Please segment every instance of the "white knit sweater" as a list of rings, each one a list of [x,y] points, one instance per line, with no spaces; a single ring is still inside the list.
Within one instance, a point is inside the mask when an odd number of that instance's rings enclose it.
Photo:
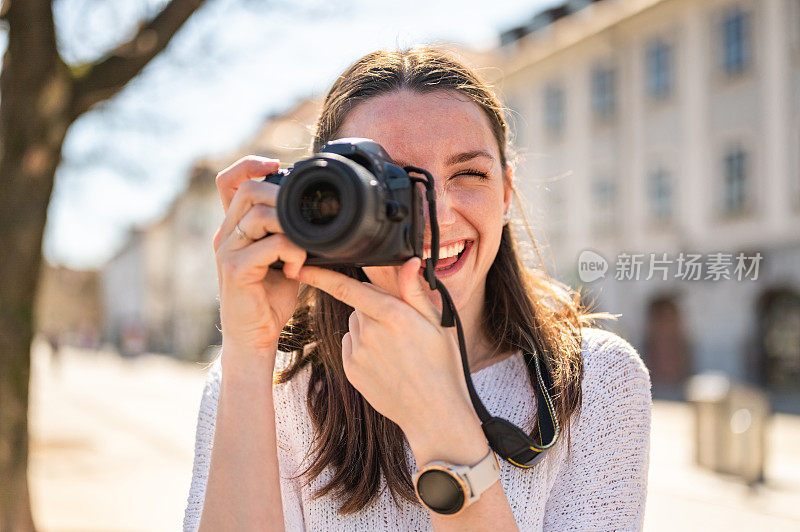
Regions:
[[[566,438],[561,438],[543,461],[530,469],[521,469],[501,460],[501,483],[519,528],[524,531],[541,530],[639,530],[642,526],[646,495],[652,401],[648,371],[631,345],[612,333],[594,329],[583,329],[584,376],[582,386],[583,398],[580,413],[571,420],[570,453]],[[384,490],[375,504],[355,514],[344,516],[337,514],[338,505],[330,496],[314,499],[311,494],[331,477],[329,470],[306,486],[292,479],[312,442],[313,430],[306,408],[306,397],[309,369],[305,368],[290,382],[275,386],[274,393],[282,501],[286,530],[345,531],[419,531],[432,529],[429,512],[420,505],[404,502],[395,506],[388,490]],[[535,398],[522,357],[519,353],[473,374],[475,388],[490,412],[523,426],[535,415]],[[193,475],[184,522],[184,531],[197,530],[203,505],[213,442],[221,373],[219,358],[209,371],[198,417]],[[289,356],[279,352],[276,368],[286,367]],[[413,456],[409,451],[409,463],[416,468]]]

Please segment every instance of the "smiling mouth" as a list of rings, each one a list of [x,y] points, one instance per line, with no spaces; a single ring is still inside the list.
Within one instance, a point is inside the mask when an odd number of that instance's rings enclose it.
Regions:
[[[474,242],[470,240],[466,240],[446,246],[440,248],[440,254],[446,256],[437,262],[436,272],[447,272],[455,270],[461,267],[462,260],[471,248]],[[424,259],[430,258],[430,254],[428,250],[424,254]],[[424,269],[425,261],[419,271],[424,274],[425,268]]]
[[[453,257],[463,252],[468,241],[467,239],[454,242],[452,242],[446,245],[440,245],[438,256],[440,260],[443,259]],[[430,246],[426,245],[423,252],[423,260],[427,259],[431,257],[431,251]]]

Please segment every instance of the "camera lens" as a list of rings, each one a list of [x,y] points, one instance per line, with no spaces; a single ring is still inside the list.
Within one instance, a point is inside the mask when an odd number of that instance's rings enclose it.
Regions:
[[[368,254],[382,244],[391,225],[386,216],[384,192],[375,175],[362,164],[334,153],[321,153],[297,163],[286,181],[282,182],[277,204],[279,222],[287,237],[311,254],[329,259],[349,260]]]
[[[339,214],[341,206],[341,199],[338,189],[332,184],[328,182],[317,182],[305,187],[300,196],[299,200],[301,217],[310,224],[317,225],[325,225],[331,223]]]

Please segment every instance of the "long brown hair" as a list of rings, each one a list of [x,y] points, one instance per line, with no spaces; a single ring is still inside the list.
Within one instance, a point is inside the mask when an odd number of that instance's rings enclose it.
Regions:
[[[303,286],[295,313],[281,334],[279,350],[296,353],[292,364],[278,376],[278,382],[286,382],[307,365],[311,367],[307,399],[308,410],[316,432],[310,465],[303,473],[309,481],[321,474],[326,467],[332,467],[333,477],[315,495],[333,494],[341,504],[339,511],[344,514],[356,512],[373,503],[380,494],[383,478],[393,498],[416,501],[406,451],[405,436],[397,425],[377,412],[346,379],[341,360],[341,341],[348,328],[348,318],[353,309],[324,292],[308,286]],[[503,227],[498,253],[487,275],[482,329],[500,353],[523,349],[526,336],[533,339],[537,354],[552,372],[557,393],[555,399],[559,422],[564,428],[581,403],[581,328],[599,315],[586,314],[578,293],[550,280],[544,270],[530,270],[522,264],[510,225]],[[486,113],[499,147],[503,169],[507,166],[508,128],[503,107],[488,85],[472,70],[456,58],[436,48],[422,47],[403,51],[380,51],[368,54],[349,67],[335,82],[326,97],[316,128],[313,148],[316,152],[328,141],[334,138],[354,107],[368,98],[404,89],[423,93],[444,90],[456,91],[468,97]],[[360,268],[337,268],[336,270],[363,281],[369,280]]]

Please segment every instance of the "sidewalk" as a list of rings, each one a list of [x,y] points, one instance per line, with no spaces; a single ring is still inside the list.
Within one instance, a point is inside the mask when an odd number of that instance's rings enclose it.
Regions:
[[[191,476],[196,417],[204,381],[203,367],[152,355],[125,361],[113,355],[65,348],[59,367],[50,365],[47,348],[36,348],[34,358],[31,391],[31,446],[30,469],[32,502],[37,524],[41,532],[151,532],[180,530]],[[685,403],[657,402],[654,409],[651,461],[645,531],[706,530],[800,530],[800,416],[776,415],[769,438],[767,482],[753,491],[736,480],[699,470],[691,464],[691,411]]]
[[[692,419],[690,407],[685,402],[655,402],[653,417],[648,497],[645,521],[645,531],[695,530],[700,531],[800,531],[800,416],[775,415],[772,421],[767,450],[766,481],[763,485],[751,489],[735,478],[719,475],[694,467],[692,460]]]
[[[201,367],[154,355],[126,361],[114,355],[64,349],[59,367],[51,366],[46,348],[33,359],[30,420],[31,436],[30,474],[32,503],[37,525],[42,532],[75,532],[180,531],[191,477],[196,418],[204,382],[204,373]]]

